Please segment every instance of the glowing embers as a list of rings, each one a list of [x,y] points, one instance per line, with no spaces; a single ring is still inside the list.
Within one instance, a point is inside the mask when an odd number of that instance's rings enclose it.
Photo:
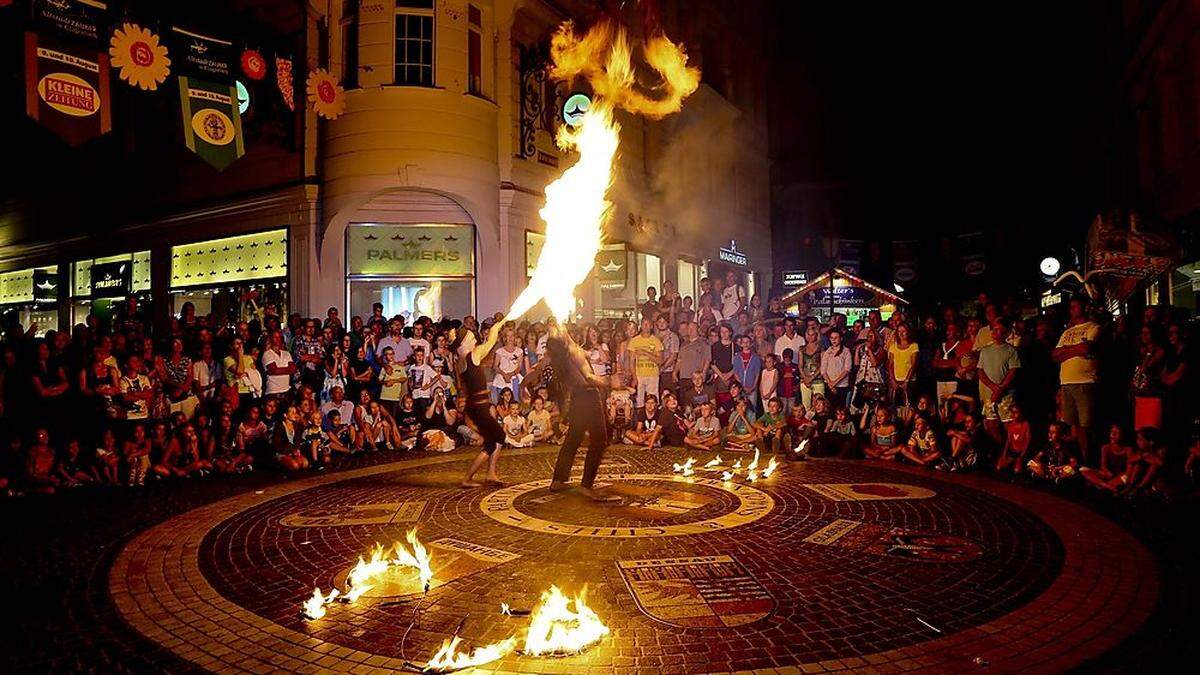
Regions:
[[[531,656],[578,653],[595,643],[609,633],[609,629],[585,602],[586,587],[571,600],[556,585],[552,587],[542,594],[540,605],[533,610],[523,652]]]
[[[760,468],[760,451],[755,449],[753,460],[744,469],[746,481],[751,483],[771,477],[779,468],[780,464],[776,457],[772,456],[765,467]],[[702,470],[713,473],[720,473],[721,480],[726,483],[731,482],[743,471],[742,461],[740,457],[732,466],[725,467],[719,455],[702,465]],[[692,473],[680,470],[687,466],[689,470],[695,459],[689,458],[685,465],[673,464],[675,473],[682,473],[686,476]]]
[[[354,603],[393,568],[403,568],[415,570],[423,591],[428,592],[433,575],[429,552],[419,540],[415,528],[407,532],[406,539],[412,551],[401,542],[396,542],[389,550],[377,543],[367,558],[361,556],[346,578],[346,587],[344,592],[334,588],[326,595],[322,594],[319,587],[315,589],[312,597],[303,604],[302,613],[308,620],[318,620],[326,615],[326,606],[339,597],[343,602]]]
[[[673,468],[674,472],[686,476],[691,476],[695,473],[694,468],[696,461],[694,457],[690,457],[682,464],[674,463]]]

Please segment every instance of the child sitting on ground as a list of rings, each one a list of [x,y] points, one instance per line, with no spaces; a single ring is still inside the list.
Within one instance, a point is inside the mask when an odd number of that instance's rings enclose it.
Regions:
[[[782,412],[782,404],[779,398],[773,397],[766,401],[764,414],[755,423],[759,436],[759,447],[766,452],[779,452],[784,449],[791,450],[783,447],[783,440],[787,425]]]
[[[748,402],[740,396],[735,402],[734,407],[726,427],[726,448],[736,451],[750,452],[758,439],[758,432],[754,425],[755,417],[749,406]]]
[[[301,435],[301,451],[312,467],[318,470],[323,470],[331,457],[330,438],[322,427],[326,419],[332,422],[335,418],[340,422],[340,412],[336,410],[330,410],[326,418],[323,418],[319,411],[314,411],[308,415],[307,423]]]
[[[868,441],[864,452],[869,458],[878,459],[891,459],[900,452],[899,433],[899,427],[893,419],[891,411],[886,405],[880,403],[875,406],[874,416],[870,429]]]
[[[1031,428],[1029,422],[1025,419],[1020,405],[1012,405],[1011,410],[1012,419],[1005,426],[1006,436],[1003,447],[995,466],[996,473],[1000,473],[1010,468],[1013,474],[1019,474],[1026,463],[1025,458],[1030,450],[1031,440]]]
[[[626,429],[630,426],[633,415],[632,395],[634,390],[627,387],[620,387],[612,390],[607,400],[607,414],[610,436],[610,442],[616,443],[620,442]]]
[[[1070,427],[1062,421],[1054,421],[1048,427],[1046,445],[1026,465],[1031,475],[1038,479],[1058,481],[1076,476],[1078,467],[1078,454],[1070,438]]]
[[[1112,424],[1109,430],[1107,443],[1101,446],[1099,467],[1082,467],[1078,470],[1088,484],[1106,492],[1116,493],[1125,485],[1128,478],[1127,471],[1130,464],[1130,457],[1135,454],[1125,441],[1122,427],[1118,424]]]
[[[978,416],[974,414],[967,414],[962,419],[962,423],[950,428],[947,432],[951,453],[937,468],[953,472],[972,468],[982,458],[986,459],[992,446],[991,436],[987,434]],[[954,408],[955,401],[952,397],[948,402],[948,408]]]
[[[712,402],[704,402],[699,405],[699,414],[685,437],[685,446],[704,452],[715,450],[720,447],[720,433],[721,427],[719,419],[715,414],[715,408]]]
[[[784,444],[790,450],[789,459],[804,459],[808,453],[808,445],[816,430],[815,425],[808,416],[807,411],[801,403],[795,403],[788,414],[785,421],[786,425]]]
[[[98,482],[98,474],[90,467],[85,466],[80,459],[80,445],[77,439],[71,439],[67,443],[63,457],[55,464],[55,473],[59,479],[61,485],[72,487],[88,484],[92,484]]]
[[[144,425],[138,423],[133,429],[131,437],[124,442],[122,452],[128,471],[126,485],[130,487],[144,485],[146,476],[151,466],[151,444],[146,434],[146,429]]]
[[[111,428],[106,428],[103,433],[100,445],[95,452],[95,464],[102,482],[108,485],[120,485],[119,475],[120,451],[115,434]]]
[[[1130,461],[1127,484],[1121,492],[1124,496],[1131,497],[1147,492],[1159,492],[1161,479],[1160,475],[1165,458],[1166,448],[1160,430],[1150,427],[1143,427],[1136,432],[1136,450]]]
[[[636,410],[632,427],[624,432],[622,440],[626,443],[633,445],[643,446],[647,449],[651,449],[660,445],[660,438],[662,431],[658,421],[659,413],[658,398],[652,394],[645,394],[644,408]]]
[[[554,441],[555,433],[552,415],[547,409],[545,399],[539,395],[534,395],[532,402],[532,408],[527,416],[529,427],[533,435],[535,443],[548,443]]]
[[[936,462],[941,455],[935,433],[932,428],[928,417],[918,414],[913,417],[913,431],[907,444],[901,448],[900,453],[904,458],[920,466],[929,466]]]
[[[663,396],[663,408],[659,415],[659,426],[662,430],[662,444],[671,447],[684,447],[689,428],[687,420],[681,413],[679,402],[675,395],[668,393]]]
[[[857,453],[857,430],[847,408],[840,405],[834,412],[834,417],[827,421],[822,438],[822,455],[827,456],[833,456],[845,458],[853,458]]]
[[[49,435],[47,429],[39,428],[34,433],[33,442],[30,447],[27,456],[25,476],[25,481],[32,491],[45,494],[54,494],[56,489],[62,482],[55,471],[56,461],[55,452],[49,444]]]
[[[531,447],[534,440],[534,434],[530,432],[527,421],[520,413],[519,404],[510,403],[502,422],[505,433],[505,444],[510,447],[517,448]]]

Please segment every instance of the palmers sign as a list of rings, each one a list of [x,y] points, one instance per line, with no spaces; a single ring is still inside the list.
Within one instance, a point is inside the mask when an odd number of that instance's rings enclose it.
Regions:
[[[472,225],[377,225],[351,224],[347,231],[347,271],[348,275],[423,277],[466,277],[474,274],[474,232]]]

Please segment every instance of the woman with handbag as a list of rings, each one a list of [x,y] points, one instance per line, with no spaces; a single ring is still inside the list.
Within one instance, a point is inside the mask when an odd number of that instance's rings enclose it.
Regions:
[[[868,328],[860,334],[864,337],[855,345],[854,362],[856,370],[855,381],[855,390],[852,407],[859,410],[864,409],[882,398],[884,383],[882,365],[887,361],[887,352],[877,332]]]

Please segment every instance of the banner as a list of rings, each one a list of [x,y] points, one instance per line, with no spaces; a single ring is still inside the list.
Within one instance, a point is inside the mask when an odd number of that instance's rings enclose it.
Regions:
[[[53,33],[94,48],[101,48],[104,43],[107,6],[103,3],[96,0],[32,0],[31,5],[33,25],[43,34]]]
[[[278,56],[275,58],[276,70],[276,77],[277,87],[288,109],[294,112],[295,108],[294,77],[292,61],[288,58]]]
[[[918,275],[918,262],[917,255],[919,242],[915,240],[892,241],[893,251],[893,273],[895,281],[902,283],[907,283],[916,279]]]
[[[983,232],[973,232],[958,235],[958,249],[962,260],[964,273],[970,276],[980,276],[985,273],[987,268],[985,256],[985,240]]]
[[[171,30],[172,52],[175,56],[177,70],[181,76],[199,77],[220,84],[233,85],[233,73],[231,68],[234,52],[232,42],[194,32],[175,26]]]
[[[133,264],[132,260],[119,261],[93,264],[90,269],[91,295],[93,299],[99,298],[124,297],[129,294],[132,288],[132,272]]]
[[[267,75],[267,62],[262,53],[255,49],[248,48],[243,51],[240,61],[243,73],[251,80],[256,82],[261,80]]]
[[[411,225],[389,226],[359,225],[349,225],[347,236],[347,270],[349,274],[365,275],[423,277],[465,277],[474,274],[474,228],[470,225]]]
[[[184,137],[187,147],[217,169],[222,170],[245,153],[236,90],[234,86],[202,79],[179,76],[179,84]]]
[[[110,40],[109,52],[113,67],[118,69],[119,77],[131,85],[147,91],[154,91],[169,76],[171,63],[167,48],[160,44],[159,37],[150,30],[133,23],[125,23],[115,30]]]
[[[837,262],[836,266],[852,274],[859,274],[861,268],[863,240],[845,239],[840,239],[838,243],[837,256]]]
[[[614,291],[625,290],[627,283],[628,275],[626,246],[622,243],[604,244],[596,259],[597,279],[602,290]]]
[[[33,33],[25,33],[26,111],[29,116],[72,145],[78,145],[111,131],[111,103],[109,87],[109,62],[106,54]]]

